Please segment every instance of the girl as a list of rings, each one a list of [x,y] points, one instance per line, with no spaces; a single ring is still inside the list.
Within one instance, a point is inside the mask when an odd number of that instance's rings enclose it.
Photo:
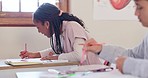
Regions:
[[[38,32],[43,34],[49,38],[50,38],[50,40],[51,48],[42,51],[36,52],[32,52],[22,51],[20,54],[21,58],[40,58],[40,56],[43,60],[45,59],[54,60],[58,60],[58,59],[62,60],[77,61],[81,61],[82,53],[82,45],[78,45],[83,43],[87,40],[91,38],[90,36],[85,29],[83,21],[76,17],[71,14],[64,12],[60,11],[57,7],[49,3],[44,3],[37,9],[33,15],[33,21],[36,26],[38,30]],[[100,64],[99,59],[95,54],[90,52],[90,53],[87,54],[87,58],[85,55],[84,58],[84,63],[82,64]]]

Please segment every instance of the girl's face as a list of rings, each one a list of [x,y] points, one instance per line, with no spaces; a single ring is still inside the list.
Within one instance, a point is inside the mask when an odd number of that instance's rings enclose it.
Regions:
[[[51,37],[49,30],[49,23],[50,22],[46,21],[44,23],[43,25],[42,22],[38,21],[40,22],[34,21],[33,21],[37,28],[39,33],[41,33],[49,38]]]
[[[143,25],[143,26],[148,27],[148,0],[139,0],[135,1],[135,2],[137,6],[135,13],[136,17],[137,15],[139,20]]]

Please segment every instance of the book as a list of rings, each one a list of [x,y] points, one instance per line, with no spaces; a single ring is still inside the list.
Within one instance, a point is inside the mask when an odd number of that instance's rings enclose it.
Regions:
[[[68,62],[68,60],[39,60],[42,58],[33,58],[29,59],[7,59],[4,61],[5,63],[6,64],[14,66],[18,66],[27,65],[31,65],[42,64],[53,63],[57,63]]]

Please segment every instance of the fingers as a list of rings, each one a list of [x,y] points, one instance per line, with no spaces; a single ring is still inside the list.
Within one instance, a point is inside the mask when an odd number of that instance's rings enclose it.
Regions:
[[[96,43],[98,43],[92,38],[88,40],[84,43],[88,46],[90,46]]]
[[[88,50],[89,50],[91,46],[98,46],[93,44],[97,44],[97,42],[92,38],[88,40],[87,40],[84,45],[84,48],[88,48]]]
[[[46,57],[42,57],[41,60],[58,60],[58,56],[44,56]]]
[[[100,52],[102,49],[102,45],[95,45],[91,46],[86,46],[82,48],[85,48],[86,51],[90,51],[96,53]]]
[[[19,56],[23,59],[24,58],[28,57],[28,52],[26,51],[21,51]]]
[[[49,60],[51,59],[47,56],[43,57],[42,56],[41,60]]]
[[[92,38],[88,40],[87,39],[86,43],[91,43],[89,42],[95,43],[96,41]]]
[[[92,46],[85,47],[85,50],[88,51],[92,51],[93,46],[92,48]]]
[[[53,56],[55,54],[53,52],[49,52],[49,56]]]
[[[118,71],[121,71],[123,74],[123,69],[122,71],[124,62],[126,59],[127,58],[123,56],[119,56],[121,57],[116,58],[115,62],[116,60],[116,68],[120,70]]]

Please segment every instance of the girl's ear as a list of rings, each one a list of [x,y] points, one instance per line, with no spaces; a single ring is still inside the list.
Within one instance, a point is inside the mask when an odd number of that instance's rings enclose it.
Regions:
[[[51,24],[47,21],[46,20],[44,24],[47,29],[48,29],[50,25]]]

